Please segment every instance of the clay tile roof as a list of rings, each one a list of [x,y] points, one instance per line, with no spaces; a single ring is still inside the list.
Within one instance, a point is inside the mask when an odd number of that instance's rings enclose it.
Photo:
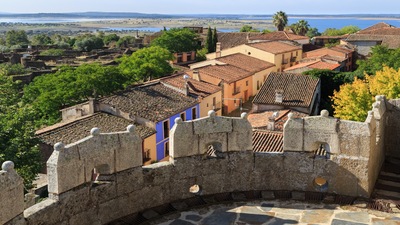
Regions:
[[[269,119],[274,113],[278,113],[278,117],[276,118],[275,119],[275,123],[274,130],[277,131],[283,131],[283,127],[284,123],[288,120],[288,115],[290,112],[293,114],[294,118],[302,118],[308,116],[308,114],[295,111],[291,110],[269,110],[271,111],[257,112],[253,112],[249,114],[248,119],[253,129],[261,129],[265,130],[268,129]]]
[[[262,130],[253,130],[252,141],[253,148],[253,152],[264,153],[283,153],[283,133],[281,132]]]
[[[310,76],[290,73],[271,72],[258,93],[253,100],[253,104],[277,105],[281,105],[293,107],[304,107],[309,108],[312,102],[313,96],[319,82],[319,79],[315,79]],[[283,90],[283,102],[281,103],[275,102],[276,90]]]
[[[268,40],[272,41],[285,40],[298,40],[309,39],[309,37],[305,36],[297,35],[289,32],[283,31],[277,31],[269,33],[268,33],[257,36],[255,36],[249,37],[249,40]]]
[[[208,66],[199,68],[197,69],[199,73],[200,77],[203,74],[222,80],[228,83],[230,83],[243,79],[252,75],[254,74],[250,72],[235,66],[229,65],[211,65],[213,66]]]
[[[278,41],[269,41],[271,42],[267,42],[251,43],[246,45],[268,52],[275,54],[283,53],[293,51],[299,50],[303,49],[301,47],[286,43]]]
[[[193,95],[198,96],[205,97],[222,90],[222,88],[218,86],[211,84],[199,81],[196,80],[189,77],[187,83],[188,81],[189,89],[189,93]],[[182,73],[164,78],[160,80],[163,84],[172,86],[182,91],[184,90],[185,81],[183,77],[186,74]]]
[[[335,64],[321,61],[318,61],[308,66],[309,68],[316,69],[326,69],[333,70],[341,66],[339,65],[341,64],[333,63]]]
[[[248,71],[251,72],[258,72],[272,67],[276,65],[269,62],[265,61],[249,56],[239,53],[235,53],[237,54],[234,54],[222,57],[215,59],[221,62],[235,66]]]
[[[42,141],[50,145],[53,145],[58,142],[61,142],[65,144],[69,144],[73,143],[90,135],[90,130],[95,127],[99,128],[102,133],[116,132],[125,131],[127,126],[134,123],[133,122],[116,116],[105,113],[95,113],[95,114],[88,116],[72,121],[68,123],[64,123],[57,127],[55,125],[53,129],[42,132],[38,131],[36,136]],[[155,130],[141,125],[135,124],[136,130],[143,139],[155,133]]]
[[[385,28],[391,28],[395,27],[391,25],[384,22],[380,22],[376,24],[359,31],[356,33],[366,33],[371,31],[374,30]]]
[[[248,43],[247,37],[251,38],[255,36],[259,36],[263,34],[261,33],[249,32],[240,32],[224,33],[220,32],[222,33],[218,33],[218,40],[221,44],[221,49],[225,49],[234,47],[240,45]]]
[[[113,106],[122,111],[140,117],[145,118],[153,122],[157,122],[183,111],[188,108],[198,104],[198,102],[195,98],[182,94],[167,87],[158,81],[156,83],[152,83],[129,88],[112,96],[101,98],[99,102]]]

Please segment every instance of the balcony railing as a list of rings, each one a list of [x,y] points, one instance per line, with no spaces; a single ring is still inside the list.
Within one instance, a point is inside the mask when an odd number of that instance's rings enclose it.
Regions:
[[[216,111],[221,110],[222,106],[222,103],[221,102],[217,102],[217,104],[216,102],[214,106],[213,104],[213,110]]]
[[[289,62],[289,60],[288,59],[284,59],[283,61],[282,59],[282,64],[288,64]]]
[[[290,62],[295,62],[297,58],[298,57],[291,57]]]

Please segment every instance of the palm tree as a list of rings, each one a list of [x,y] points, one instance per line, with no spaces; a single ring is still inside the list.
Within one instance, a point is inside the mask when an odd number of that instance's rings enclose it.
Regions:
[[[309,25],[307,21],[303,20],[299,20],[298,22],[291,25],[292,31],[298,35],[300,35],[304,36],[308,31],[310,26]]]
[[[288,22],[288,19],[286,13],[282,11],[279,11],[273,15],[273,23],[276,28],[277,26],[278,31],[283,31]]]

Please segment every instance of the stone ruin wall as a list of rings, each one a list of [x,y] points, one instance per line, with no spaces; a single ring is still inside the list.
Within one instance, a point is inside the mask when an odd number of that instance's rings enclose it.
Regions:
[[[290,118],[284,127],[284,154],[253,154],[251,145],[252,129],[245,115],[240,118],[232,118],[220,117],[211,112],[208,117],[184,122],[178,118],[170,136],[170,161],[142,166],[141,140],[134,130],[134,126],[129,126],[127,132],[101,134],[98,129],[93,129],[90,136],[76,143],[66,146],[55,144],[55,150],[48,162],[49,180],[49,198],[24,210],[22,179],[16,174],[9,162],[3,164],[3,169],[0,174],[1,183],[0,222],[8,224],[104,224],[130,214],[168,203],[172,203],[195,196],[188,190],[194,185],[200,185],[202,195],[255,190],[282,190],[315,191],[314,178],[321,177],[328,181],[328,192],[344,195],[369,197],[383,160],[384,127],[380,121],[385,119],[386,100],[382,97],[378,97],[366,121],[362,123],[338,120],[327,116],[325,111],[319,116],[296,119]],[[321,144],[329,145],[331,155],[330,159],[315,156],[315,149]],[[99,184],[93,182],[92,173],[93,167],[107,180]]]

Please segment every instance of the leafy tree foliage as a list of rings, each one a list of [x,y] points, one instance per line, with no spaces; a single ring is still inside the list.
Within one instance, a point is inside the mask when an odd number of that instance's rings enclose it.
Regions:
[[[130,56],[124,56],[118,61],[120,62],[119,67],[122,73],[130,78],[131,81],[144,81],[149,80],[161,77],[170,74],[173,70],[168,61],[173,59],[172,54],[166,49],[162,48],[159,46],[153,46],[141,49],[135,52]]]
[[[116,42],[121,38],[116,34],[110,34],[105,36],[104,35],[103,40],[104,44],[107,45],[114,41]]]
[[[196,55],[196,60],[199,61],[205,61],[206,59],[206,55],[208,52],[207,48],[203,48],[199,50],[197,50]]]
[[[135,42],[135,38],[132,36],[125,36],[121,38],[117,41],[117,44],[116,42],[117,47],[128,47],[129,44],[131,44]]]
[[[26,32],[23,30],[11,30],[6,32],[6,36],[5,41],[6,41],[6,45],[10,47],[10,46],[19,45],[24,45],[29,44],[29,41]]]
[[[266,29],[265,29],[261,31],[263,34],[270,33],[273,31]]]
[[[369,82],[369,86],[372,96],[380,95],[384,95],[389,99],[391,99],[400,98],[400,69],[397,70],[386,66],[381,70],[376,72],[375,76],[372,76],[368,78]]]
[[[366,60],[359,60],[357,61],[358,67],[356,71],[355,72],[362,75],[365,73],[369,75],[375,74],[378,71],[382,70],[385,65],[392,68],[396,69],[400,68],[400,48],[396,49],[389,49],[388,47],[380,45],[378,45],[371,48],[372,52],[370,57]]]
[[[316,36],[320,36],[322,34],[320,33],[319,33],[317,28],[311,28],[307,31],[306,36],[309,36],[307,37],[312,38]]]
[[[25,68],[20,64],[3,63],[1,64],[0,65],[0,75],[11,76],[9,75],[14,75],[25,74],[31,71],[30,70]]]
[[[43,76],[36,77],[32,83],[25,87],[24,92],[24,102],[27,104],[31,104],[37,115],[37,125],[44,124],[53,124],[59,120],[59,110],[63,108],[83,102],[89,97],[103,96],[111,93],[117,90],[123,89],[128,82],[128,78],[120,73],[117,67],[109,66],[104,66],[97,64],[85,64],[76,68],[68,66],[61,67],[56,73]]]
[[[0,75],[0,163],[9,160],[14,162],[17,172],[23,177],[26,188],[30,188],[33,180],[34,180],[41,167],[40,154],[37,146],[38,142],[34,137],[35,130],[32,122],[33,111],[28,108],[21,107],[19,103],[20,97],[20,88],[18,84],[12,81],[12,79],[3,75]]]
[[[216,45],[218,41],[218,35],[216,27],[214,27],[212,37],[212,41],[214,48],[214,52],[216,49]]]
[[[298,22],[294,23],[290,26],[292,30],[295,34],[304,36],[308,31],[310,28],[310,27],[307,21],[303,20],[299,20]]]
[[[214,52],[215,50],[214,41],[213,43],[213,38],[212,29],[209,27],[208,26],[207,37],[205,45],[208,52],[209,53]]]
[[[80,51],[91,51],[94,49],[101,49],[104,45],[104,44],[103,40],[99,37],[89,34],[90,35],[85,35],[78,37],[74,44],[74,48]]]
[[[260,30],[256,29],[255,30],[252,26],[248,25],[244,25],[240,30],[240,32],[260,32]]]
[[[334,91],[334,94],[332,98],[334,104],[333,106],[335,110],[335,116],[342,119],[360,121],[365,121],[367,114],[368,110],[370,110],[373,102],[373,98],[369,90],[369,85],[367,80],[363,80],[355,78],[354,82],[350,84],[345,84],[340,87],[340,91]]]
[[[277,26],[278,31],[283,31],[288,22],[288,18],[285,12],[281,11],[279,11],[273,15],[273,23],[276,28]]]
[[[329,28],[325,30],[322,34],[322,35],[327,36],[338,36],[346,34],[350,34],[355,33],[360,30],[360,28],[356,26],[350,25],[351,26],[346,26],[340,29],[333,28]]]
[[[31,40],[32,45],[48,45],[53,44],[53,41],[48,35],[44,34],[37,34],[32,37],[32,42]]]
[[[191,30],[186,28],[173,28],[167,31],[164,31],[162,35],[154,40],[152,43],[153,46],[159,46],[166,49],[172,53],[181,52],[197,51],[200,47],[198,44],[199,36]]]

